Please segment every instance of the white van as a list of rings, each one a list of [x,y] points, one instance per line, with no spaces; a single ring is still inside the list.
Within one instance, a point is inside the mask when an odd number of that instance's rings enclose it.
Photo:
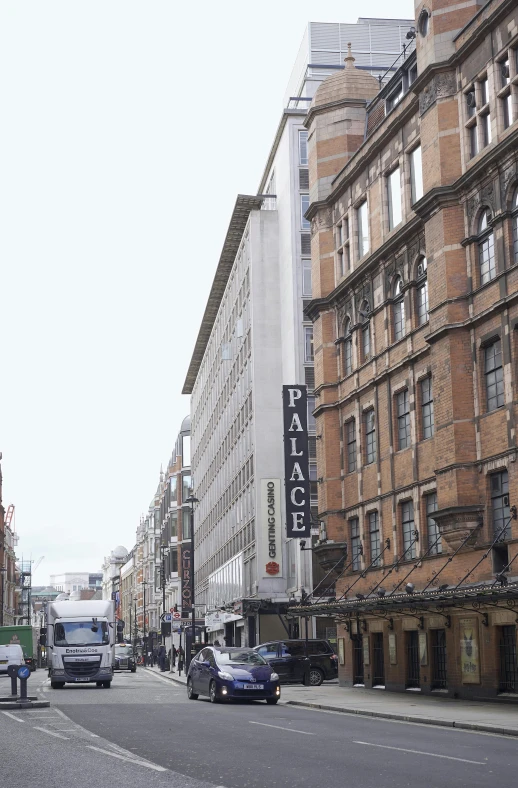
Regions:
[[[23,655],[23,651],[21,646],[17,644],[13,644],[11,645],[0,645],[0,674],[7,673],[8,666],[12,664],[17,665],[24,665],[25,661]]]

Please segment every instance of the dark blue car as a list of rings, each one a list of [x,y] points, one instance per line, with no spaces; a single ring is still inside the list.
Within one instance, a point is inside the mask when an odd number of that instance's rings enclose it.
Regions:
[[[189,699],[196,700],[200,694],[208,695],[212,703],[234,698],[263,700],[272,705],[277,703],[280,697],[279,677],[260,654],[249,648],[227,648],[206,646],[191,661],[187,678],[187,691]]]

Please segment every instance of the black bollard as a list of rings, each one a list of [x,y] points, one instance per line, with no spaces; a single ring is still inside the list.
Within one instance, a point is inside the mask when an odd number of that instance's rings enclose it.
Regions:
[[[30,675],[30,669],[25,665],[18,667],[18,676],[20,680],[20,694],[18,699],[22,702],[28,702],[27,691],[27,680]]]
[[[18,670],[20,666],[16,665],[8,665],[7,672],[11,679],[11,696],[17,696],[17,678]]]

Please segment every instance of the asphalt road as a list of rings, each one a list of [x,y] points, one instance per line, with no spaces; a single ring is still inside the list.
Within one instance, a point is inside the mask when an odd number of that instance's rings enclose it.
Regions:
[[[273,707],[261,702],[213,705],[206,699],[188,701],[184,688],[143,670],[133,674],[117,674],[110,690],[88,686],[67,686],[62,690],[45,689],[45,696],[53,702],[48,714],[32,712],[0,713],[0,758],[4,786],[26,788],[32,781],[16,782],[22,754],[24,769],[34,761],[35,774],[38,760],[59,766],[59,778],[54,784],[83,788],[109,785],[107,774],[131,787],[144,779],[147,784],[201,788],[208,785],[229,788],[269,788],[295,786],[338,788],[351,784],[358,788],[415,786],[419,780],[429,788],[480,787],[495,783],[513,785],[518,768],[518,743],[515,738],[322,712],[279,704]],[[32,677],[33,686],[44,679],[42,671]],[[39,784],[49,788],[54,782],[39,779]],[[104,782],[97,780],[104,773]]]

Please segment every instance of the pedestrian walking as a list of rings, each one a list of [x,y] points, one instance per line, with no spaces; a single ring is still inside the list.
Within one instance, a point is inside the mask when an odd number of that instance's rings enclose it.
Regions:
[[[165,647],[163,644],[159,646],[157,654],[158,662],[161,673],[165,671],[165,664],[166,652]]]

